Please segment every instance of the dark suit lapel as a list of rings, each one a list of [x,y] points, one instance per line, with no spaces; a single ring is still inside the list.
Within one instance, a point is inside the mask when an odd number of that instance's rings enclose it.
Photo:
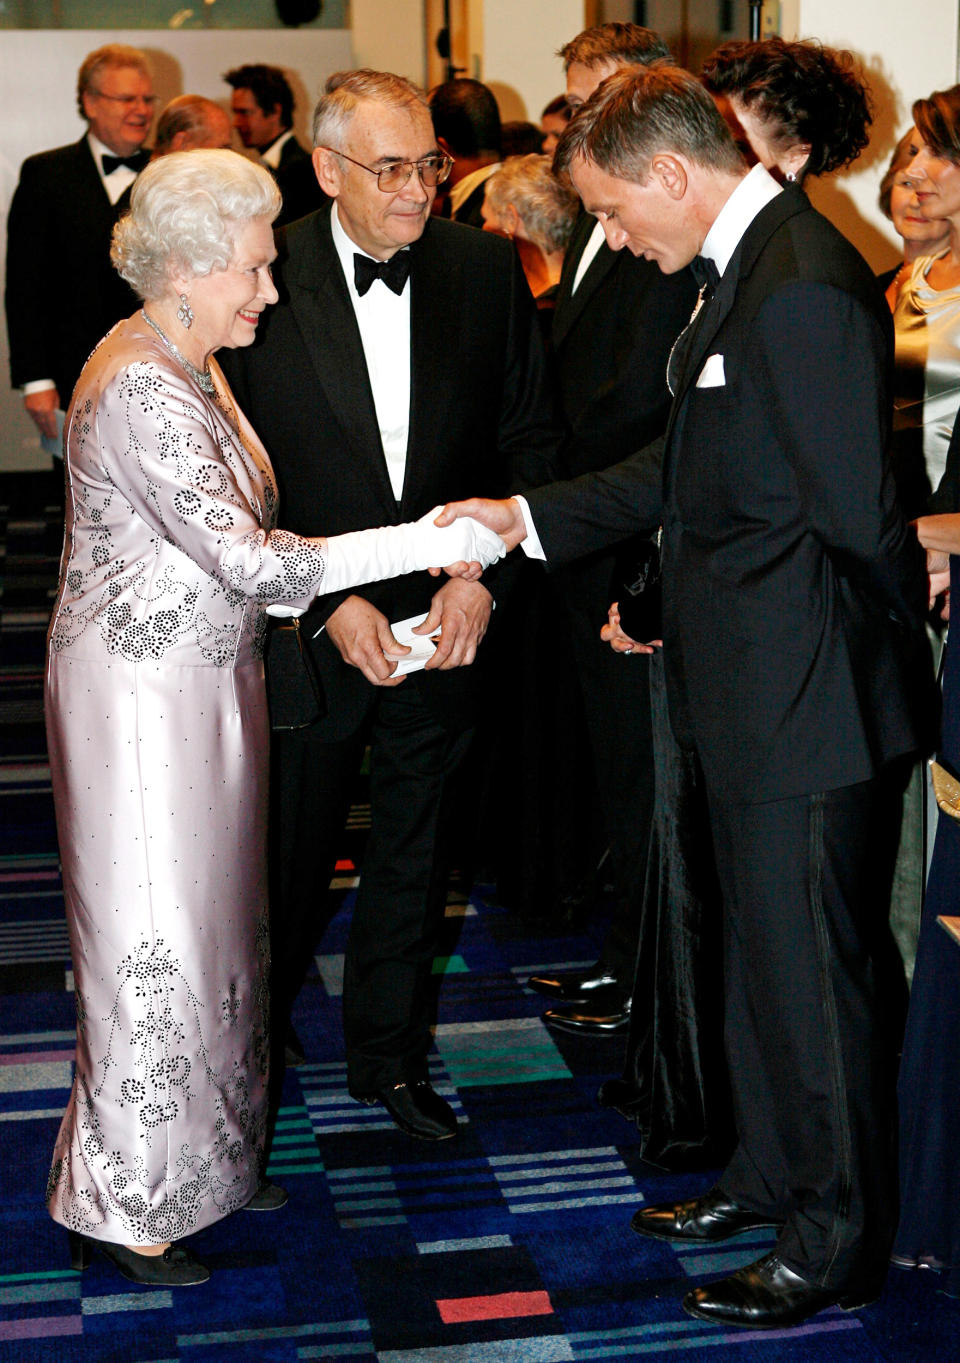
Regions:
[[[411,248],[411,407],[407,457],[401,511],[406,515],[422,505],[422,485],[435,476],[430,461],[423,458],[423,452],[441,447],[448,424],[446,415],[449,401],[462,383],[462,361],[459,351],[459,319],[466,295],[462,274],[464,265],[454,254],[444,249],[445,238],[431,236],[431,225],[429,221],[423,235]],[[413,451],[419,452],[418,457],[410,457]]]
[[[95,157],[85,136],[75,145],[76,157],[76,192],[79,202],[75,204],[75,210],[89,226],[99,221],[108,234],[114,222],[119,216],[121,208],[129,205],[129,189],[121,198],[117,205],[112,205],[97,166]]]
[[[298,231],[288,235],[291,256],[284,271],[292,312],[324,395],[340,427],[377,478],[392,520],[396,505],[382,451],[382,441],[358,325],[331,234],[329,211],[322,209],[296,225]]]
[[[712,344],[733,307],[739,289],[749,276],[768,241],[787,219],[797,213],[810,210],[811,206],[803,191],[795,187],[788,187],[765,206],[749,225],[720,280],[714,297],[704,305],[703,315],[693,323],[696,330],[680,375],[668,423],[666,436],[668,453],[672,434],[686,394],[695,383]]]
[[[619,254],[612,251],[604,242],[592,260],[578,288],[573,292],[573,285],[582,255],[588,244],[597,221],[592,215],[584,213],[577,226],[561,279],[553,321],[553,343],[558,347],[562,344],[582,313],[590,298],[617,263]]]
[[[714,297],[705,305],[703,318],[699,321],[675,396],[680,400],[698,375],[712,343],[733,307],[739,287],[749,276],[768,241],[788,218],[799,212],[810,211],[810,204],[803,192],[795,187],[786,189],[763,208],[749,225],[720,280]]]

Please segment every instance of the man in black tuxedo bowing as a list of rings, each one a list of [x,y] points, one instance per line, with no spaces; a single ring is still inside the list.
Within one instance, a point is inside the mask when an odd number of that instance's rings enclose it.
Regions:
[[[280,302],[262,322],[256,346],[230,356],[230,372],[239,400],[266,444],[277,471],[287,525],[309,534],[395,523],[482,484],[495,495],[548,478],[555,444],[538,323],[518,259],[508,241],[430,216],[437,185],[448,169],[422,91],[398,76],[362,70],[332,76],[315,112],[313,159],[320,185],[335,202],[281,232],[277,273]],[[381,1101],[402,1130],[438,1140],[456,1133],[455,1114],[427,1082],[431,967],[445,900],[446,851],[441,822],[445,783],[468,747],[483,642],[503,575],[487,574],[482,582],[436,581],[423,573],[355,593],[326,596],[303,620],[326,692],[327,717],[308,731],[280,738],[278,821],[281,893],[274,906],[275,998],[281,1027],[307,968],[364,744],[371,748],[371,834],[364,860],[345,962],[344,1020],[350,1093],[363,1101]],[[424,671],[400,678],[391,623],[427,612],[423,633],[440,635]]]
[[[26,158],[9,211],[5,299],[13,386],[22,388],[26,410],[48,442],[58,440],[58,417],[69,402],[77,378],[92,349],[115,323],[135,311],[139,300],[113,268],[109,254],[112,229],[127,202],[130,185],[149,158],[143,147],[152,123],[155,98],[145,56],[137,49],[112,43],[87,55],[78,73],[77,102],[89,129],[79,142]]]
[[[706,1244],[766,1225],[779,1230],[774,1252],[683,1300],[689,1313],[725,1325],[770,1328],[795,1324],[831,1303],[851,1307],[874,1299],[883,1280],[896,1217],[891,1105],[872,952],[887,911],[878,876],[889,764],[919,746],[917,715],[925,699],[921,627],[926,601],[923,557],[896,504],[886,459],[891,322],[866,264],[794,186],[782,190],[761,166],[748,171],[713,103],[693,76],[670,67],[613,76],[571,122],[557,149],[588,209],[603,222],[609,244],[654,259],[669,274],[701,255],[718,281],[674,353],[670,372],[675,396],[664,444],[608,470],[495,506],[470,500],[462,508],[556,563],[596,547],[637,523],[663,523],[664,656],[672,724],[703,767],[725,912],[726,1039],[739,1146],[715,1188],[697,1199],[639,1209],[632,1224],[639,1233],[669,1241]]]

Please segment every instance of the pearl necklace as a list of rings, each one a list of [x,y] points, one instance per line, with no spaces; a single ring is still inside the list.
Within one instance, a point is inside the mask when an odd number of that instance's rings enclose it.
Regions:
[[[216,390],[212,374],[209,369],[200,370],[187,359],[173,342],[168,338],[160,327],[145,311],[141,309],[141,316],[157,335],[162,342],[203,392],[209,396],[216,396]]]

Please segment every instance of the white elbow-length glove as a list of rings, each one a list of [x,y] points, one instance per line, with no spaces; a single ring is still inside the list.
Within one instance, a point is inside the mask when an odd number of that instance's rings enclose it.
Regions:
[[[479,562],[484,569],[505,555],[506,547],[500,536],[469,516],[461,518],[444,528],[433,524],[443,507],[438,505],[415,522],[345,533],[327,538],[327,564],[318,595],[430,568],[441,568],[457,562]],[[278,603],[267,607],[267,614],[280,617],[299,615],[303,611]]]
[[[467,516],[443,528],[433,524],[443,507],[437,506],[416,522],[346,533],[327,538],[327,566],[318,594],[324,594],[363,584],[430,568],[441,568],[460,561],[479,562],[484,569],[505,555],[506,547],[499,535]]]

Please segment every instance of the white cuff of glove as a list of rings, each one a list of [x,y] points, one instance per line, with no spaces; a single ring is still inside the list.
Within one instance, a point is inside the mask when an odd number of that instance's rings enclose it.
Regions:
[[[327,565],[319,593],[328,593],[429,568],[443,568],[457,562],[479,562],[484,569],[505,555],[506,547],[499,535],[469,517],[460,519],[445,528],[433,524],[443,507],[438,506],[415,522],[342,534],[327,538]]]
[[[265,611],[268,616],[284,619],[297,618],[304,614],[305,608],[292,606],[282,603],[276,603],[266,607]]]

